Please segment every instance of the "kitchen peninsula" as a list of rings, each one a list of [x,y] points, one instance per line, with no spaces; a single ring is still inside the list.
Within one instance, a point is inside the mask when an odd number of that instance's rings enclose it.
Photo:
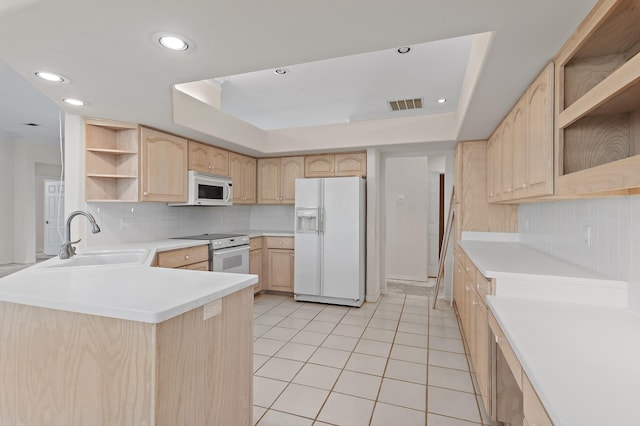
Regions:
[[[26,424],[73,425],[81,424],[156,425],[196,424],[201,425],[251,425],[252,387],[253,284],[258,281],[255,275],[217,273],[152,267],[156,252],[202,244],[194,241],[173,240],[160,243],[149,243],[128,252],[101,254],[134,258],[120,263],[93,264],[91,255],[76,256],[76,266],[56,258],[19,272],[0,280],[0,370],[0,424]]]

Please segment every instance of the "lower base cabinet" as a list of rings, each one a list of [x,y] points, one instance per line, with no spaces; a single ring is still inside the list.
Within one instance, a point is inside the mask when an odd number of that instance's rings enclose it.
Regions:
[[[263,265],[264,262],[263,257],[263,237],[255,237],[250,239],[249,266],[249,273],[252,274],[258,275],[258,282],[253,287],[255,294],[263,290],[263,282],[265,281],[265,277]]]
[[[219,315],[203,320],[204,307],[197,308],[157,324],[118,319],[4,302],[0,303],[0,334],[3,344],[3,355],[0,359],[0,375],[4,378],[0,390],[0,422],[4,425],[146,425],[154,426],[193,425],[252,425],[253,339],[253,293],[250,287],[221,298],[222,309]]]
[[[208,245],[201,245],[192,247],[171,250],[159,252],[156,256],[156,266],[167,268],[175,268],[208,271],[209,269],[209,249]]]
[[[293,293],[294,269],[294,238],[290,237],[265,237],[267,249],[267,279],[268,281],[267,290],[280,292]]]

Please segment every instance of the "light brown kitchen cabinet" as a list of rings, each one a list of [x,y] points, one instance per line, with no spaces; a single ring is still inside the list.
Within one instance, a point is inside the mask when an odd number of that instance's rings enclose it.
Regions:
[[[640,84],[640,26],[640,0],[601,0],[595,7],[560,51],[556,58],[555,85],[555,192],[556,196],[623,195],[640,193]]]
[[[501,156],[500,152],[502,133],[501,129],[499,127],[487,141],[487,180],[488,202],[494,202],[501,201],[502,197],[501,187]]]
[[[491,202],[517,202],[524,199],[552,195],[553,189],[552,153],[553,149],[553,109],[552,98],[553,74],[554,64],[550,63],[536,79],[490,137],[488,147],[488,168],[487,172],[488,186],[487,198]]]
[[[366,176],[366,152],[360,152],[356,153],[325,154],[313,155],[309,155],[305,156],[305,177],[322,177],[345,176]]]
[[[512,147],[512,173],[511,177],[512,199],[519,199],[524,197],[527,189],[527,134],[526,136],[527,128],[526,103],[525,95],[518,102],[511,112],[512,130],[512,137],[511,141]]]
[[[554,63],[551,62],[528,89],[526,93],[526,112],[527,116],[526,125],[526,187],[525,196],[529,198],[552,195],[554,191],[553,150],[554,145],[553,130],[553,99]]]
[[[203,320],[205,307],[201,306],[158,323],[149,323],[4,302],[0,302],[0,334],[3,340],[3,355],[0,359],[0,369],[3,373],[0,410],[3,424],[37,425],[52,424],[149,425],[162,426],[185,425],[252,425],[253,317],[253,293],[247,288],[220,298],[221,310],[219,314]],[[4,342],[10,342],[11,349],[4,347]]]
[[[501,196],[502,200],[509,200],[513,198],[513,146],[513,117],[510,113],[505,119],[502,128],[502,132],[500,152],[501,158],[501,184],[500,182]]]
[[[137,124],[90,118],[85,118],[85,195],[86,201],[138,201],[139,128]]]
[[[517,206],[513,205],[489,204],[487,196],[487,176],[490,169],[487,166],[487,154],[496,152],[487,149],[488,141],[465,141],[458,143],[455,153],[455,213],[454,284],[454,302],[474,368],[482,394],[486,412],[490,415],[494,415],[494,406],[491,397],[490,339],[488,328],[488,313],[485,298],[487,294],[493,294],[495,287],[492,281],[482,276],[472,262],[457,243],[461,238],[462,231],[501,232],[517,232]]]
[[[199,245],[199,246],[163,251],[157,253],[156,258],[156,263],[158,267],[171,268],[180,268],[196,270],[209,270],[209,245]]]
[[[189,170],[224,176],[229,176],[229,152],[220,148],[189,140]]]
[[[140,133],[141,142],[140,147],[140,181],[141,201],[162,202],[187,202],[187,182],[188,148],[187,140],[176,136],[141,126]]]
[[[258,204],[295,204],[295,178],[304,178],[304,157],[298,156],[296,157],[290,157],[258,159],[257,164],[257,172],[258,176],[257,180]]]
[[[258,275],[258,283],[254,284],[253,288],[255,294],[263,289],[262,284],[265,280],[265,275],[263,272],[263,237],[255,237],[250,239],[249,264],[249,273],[252,274]]]
[[[458,143],[455,153],[455,184],[456,203],[455,228],[455,241],[460,240],[462,231],[497,232],[517,232],[517,206],[489,204],[487,198],[487,141],[465,141]]]
[[[523,405],[524,423],[530,426],[553,426],[553,424],[527,376],[523,372]]]
[[[290,237],[264,237],[267,248],[267,276],[268,282],[267,289],[271,291],[278,291],[282,292],[293,293],[294,267],[294,238]]]
[[[309,155],[305,156],[305,177],[321,177],[334,176],[335,168],[334,162],[336,157],[332,154],[323,154],[321,155]]]
[[[229,174],[232,178],[233,184],[233,204],[256,204],[256,174],[257,162],[255,158],[235,153],[229,152]]]

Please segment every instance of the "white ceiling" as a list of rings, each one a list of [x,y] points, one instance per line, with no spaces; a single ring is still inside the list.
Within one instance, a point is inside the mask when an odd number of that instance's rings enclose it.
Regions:
[[[137,122],[243,151],[252,151],[227,140],[176,125],[172,119],[171,87],[175,84],[251,73],[285,66],[291,70],[290,78],[313,65],[324,69],[322,77],[315,75],[315,84],[301,81],[275,89],[260,84],[253,96],[244,92],[235,77],[224,83],[223,107],[237,114],[261,115],[259,127],[305,126],[311,123],[366,119],[379,117],[380,99],[411,97],[418,92],[427,101],[430,95],[456,98],[467,59],[446,54],[430,55],[427,70],[398,66],[399,61],[419,61],[419,55],[412,56],[433,41],[458,42],[457,37],[492,31],[494,36],[467,107],[459,115],[456,139],[486,138],[541,69],[550,60],[597,0],[415,0],[384,1],[380,0],[329,0],[322,2],[287,1],[192,0],[184,2],[160,0],[3,0],[0,5],[0,57],[22,77],[5,79],[12,72],[0,63],[0,110],[3,116],[0,131],[15,133],[22,122],[56,122],[57,108],[29,92],[32,86],[68,113]],[[169,54],[153,44],[151,35],[162,30],[186,35],[196,43],[193,53]],[[33,72],[44,69],[66,75],[71,83],[59,85],[38,81]],[[399,46],[414,46],[416,53],[378,60],[378,67],[366,66],[367,58],[391,53]],[[79,97],[89,102],[89,106],[81,109],[63,105],[62,97]],[[346,101],[342,96],[359,85],[371,89]],[[316,104],[318,94],[338,101],[332,106]],[[431,67],[443,65],[441,72],[430,76]],[[335,70],[331,64],[349,63]],[[356,75],[356,82],[347,80],[347,75]],[[28,103],[27,109],[14,101]],[[454,108],[453,102],[444,108]],[[389,145],[395,144],[391,135]]]
[[[265,130],[349,122],[370,119],[391,118],[419,114],[436,114],[456,111],[473,39],[470,35],[445,40],[412,45],[409,53],[399,54],[395,48],[296,65],[287,65],[288,74],[279,76],[272,69],[219,78],[214,80],[222,86],[222,110]],[[392,111],[388,101],[416,98],[423,99],[423,109]],[[442,105],[436,101],[443,97],[448,101]]]

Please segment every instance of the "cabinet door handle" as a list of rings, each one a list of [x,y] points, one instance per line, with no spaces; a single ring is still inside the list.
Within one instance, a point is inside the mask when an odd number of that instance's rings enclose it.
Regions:
[[[190,258],[190,256],[189,255],[185,255],[185,260],[189,260]]]
[[[143,195],[146,195],[144,196],[148,195],[148,192],[144,191],[146,192],[143,192]]]

